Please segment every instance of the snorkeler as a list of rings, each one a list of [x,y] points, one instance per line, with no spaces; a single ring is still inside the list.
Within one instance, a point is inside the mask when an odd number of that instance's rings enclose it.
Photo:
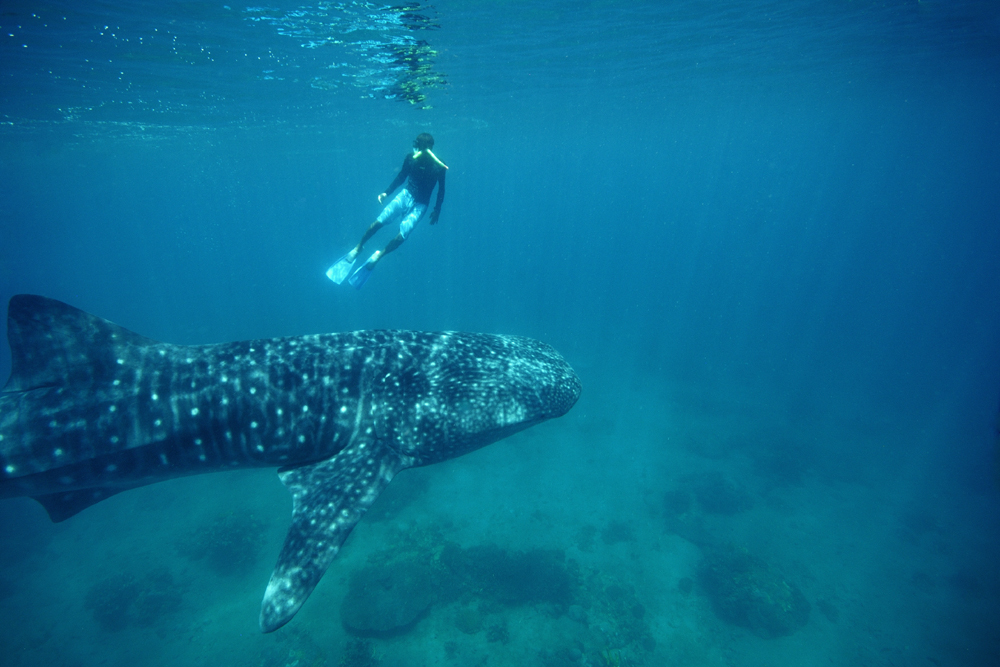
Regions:
[[[349,275],[348,282],[358,290],[362,287],[379,261],[386,255],[400,246],[426,211],[435,185],[438,186],[436,204],[428,219],[431,225],[437,224],[445,192],[445,175],[448,168],[431,151],[435,141],[429,133],[421,133],[413,142],[413,153],[406,156],[400,171],[385,192],[377,196],[380,204],[406,180],[406,185],[388,204],[364,234],[357,246],[341,258],[327,270],[326,274],[329,279],[339,284]],[[383,250],[374,252],[353,274],[351,270],[365,243],[388,221],[400,219],[399,232],[386,246]]]

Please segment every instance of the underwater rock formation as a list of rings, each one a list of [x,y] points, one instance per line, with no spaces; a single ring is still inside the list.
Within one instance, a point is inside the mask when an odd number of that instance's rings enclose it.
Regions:
[[[353,573],[341,610],[341,620],[347,632],[364,637],[383,637],[407,633],[428,611],[432,605],[464,598],[486,600],[495,605],[514,606],[529,604],[549,604],[558,612],[572,605],[578,586],[578,574],[561,551],[545,550],[512,551],[491,544],[462,548],[454,544],[446,544],[438,553],[439,557],[420,551],[401,557],[376,558],[374,563]],[[456,615],[456,627],[468,634],[479,633],[485,622],[480,611],[469,607]]]
[[[193,561],[204,560],[208,568],[219,576],[243,575],[252,570],[258,560],[266,531],[266,523],[252,515],[244,515],[228,512],[217,516],[195,529],[185,538],[179,541],[176,546],[177,552]]]
[[[446,547],[441,555],[441,561],[472,590],[479,590],[481,594],[505,605],[515,605],[535,603],[550,603],[560,607],[568,607],[572,602],[577,582],[567,566],[563,552],[554,550],[507,551],[491,543],[464,549],[454,546]]]
[[[350,581],[349,590],[341,605],[341,617],[344,627],[353,634],[363,636],[385,637],[404,633],[417,623],[438,598],[436,584],[437,576],[433,568],[414,559],[396,560],[387,566],[370,566],[355,572]]]
[[[601,532],[602,541],[607,545],[612,545],[623,542],[634,542],[636,538],[632,527],[629,523],[622,521],[610,521]]]
[[[726,622],[747,628],[762,638],[774,638],[792,634],[807,623],[810,612],[810,605],[796,585],[788,582],[759,558],[751,555],[744,550],[731,547],[722,547],[708,550],[698,569],[698,582],[701,589],[708,597],[716,614]]]
[[[104,631],[110,632],[122,630],[131,625],[145,627],[153,625],[165,615],[177,611],[181,605],[181,598],[170,572],[165,568],[155,568],[140,576],[125,571],[96,583],[89,589],[84,606],[92,613],[95,620]]]
[[[466,634],[473,635],[478,633],[483,628],[483,617],[477,608],[470,607],[462,607],[456,611],[454,624],[457,629]]]
[[[339,667],[378,667],[379,661],[375,656],[374,649],[369,641],[356,639],[349,642],[346,646],[339,662]],[[299,664],[297,661],[288,664]]]
[[[718,517],[730,517],[752,508],[755,499],[746,489],[730,481],[718,472],[711,472],[683,476],[675,487],[666,491],[663,498],[665,529],[703,548],[715,548],[720,542],[709,529],[711,522],[706,519],[711,515]]]
[[[700,507],[705,513],[730,516],[751,508],[753,504],[753,499],[747,491],[726,479],[718,471],[688,477],[686,481],[688,488],[697,500]]]

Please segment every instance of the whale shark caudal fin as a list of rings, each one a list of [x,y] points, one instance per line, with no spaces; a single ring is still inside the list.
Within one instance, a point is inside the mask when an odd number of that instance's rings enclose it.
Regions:
[[[279,477],[293,496],[293,518],[288,534],[263,598],[260,617],[260,628],[265,632],[271,632],[283,626],[293,617],[314,589],[350,532],[395,474],[412,465],[414,459],[403,457],[377,441],[370,443],[353,444],[330,459],[313,464],[279,471]]]
[[[47,386],[87,386],[119,365],[129,363],[138,348],[161,344],[156,341],[143,337],[113,323],[58,301],[35,295],[21,294],[10,298],[8,313],[8,336],[11,353],[11,375],[3,390],[7,392],[27,391]]]

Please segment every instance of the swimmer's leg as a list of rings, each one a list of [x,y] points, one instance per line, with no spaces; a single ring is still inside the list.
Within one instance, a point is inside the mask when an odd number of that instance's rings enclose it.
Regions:
[[[353,255],[352,260],[358,256],[362,251],[364,246],[380,229],[383,225],[383,221],[375,220],[366,231],[352,253]]]
[[[397,234],[387,245],[383,250],[374,252],[348,279],[349,283],[359,290],[367,281],[378,262],[387,254],[399,247],[405,239],[402,234]]]
[[[404,241],[405,237],[401,234],[397,234],[385,247],[380,253],[377,253],[377,257],[373,257],[374,261],[373,263],[378,261],[386,255],[398,248]]]
[[[381,252],[377,252],[367,261],[373,266],[383,257],[398,248],[406,239],[413,229],[415,225],[423,216],[426,210],[426,205],[417,204],[404,218],[400,224],[399,232],[386,246]]]

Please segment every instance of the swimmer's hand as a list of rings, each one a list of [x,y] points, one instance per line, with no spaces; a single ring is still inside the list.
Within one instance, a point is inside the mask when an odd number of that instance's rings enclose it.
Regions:
[[[386,193],[382,193],[378,195],[378,200],[380,204],[384,201],[382,200],[388,196]]]
[[[430,215],[429,220],[429,225],[435,225],[438,221],[440,214],[440,209],[435,208]]]

